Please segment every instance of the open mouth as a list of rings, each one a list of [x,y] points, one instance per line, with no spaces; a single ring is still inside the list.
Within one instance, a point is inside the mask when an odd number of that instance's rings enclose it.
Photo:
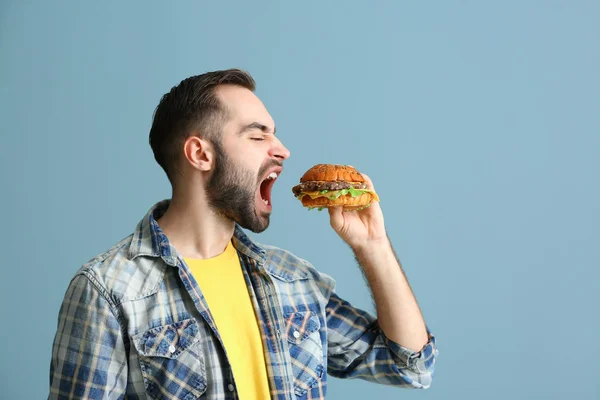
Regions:
[[[272,188],[278,176],[277,172],[271,172],[260,185],[260,193],[261,201],[267,206],[271,206],[271,196]]]

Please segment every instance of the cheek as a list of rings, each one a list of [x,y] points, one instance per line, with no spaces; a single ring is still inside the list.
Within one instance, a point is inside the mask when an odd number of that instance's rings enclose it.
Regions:
[[[255,179],[257,179],[259,173],[262,168],[263,164],[261,159],[259,159],[251,154],[247,152],[239,161],[238,165],[243,169],[246,175],[251,176]]]
[[[232,164],[233,164],[238,172],[241,172],[244,177],[250,178],[250,176],[254,183],[258,178],[260,172],[264,164],[264,150],[254,143],[250,143],[242,141],[237,141],[228,143],[229,156]]]
[[[258,177],[260,166],[254,163],[247,159],[243,159],[236,163],[236,174],[241,184],[242,183],[252,186],[256,185],[259,178]]]

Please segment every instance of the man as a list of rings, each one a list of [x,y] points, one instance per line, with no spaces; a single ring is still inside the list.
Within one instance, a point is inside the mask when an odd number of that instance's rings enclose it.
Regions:
[[[340,378],[357,378],[398,387],[427,388],[431,383],[437,349],[386,235],[383,216],[378,203],[360,211],[345,212],[330,208],[330,225],[352,249],[368,281],[376,303],[377,319],[335,295],[333,279],[314,268],[311,264],[282,249],[255,243],[243,233],[242,228],[257,232],[266,230],[272,208],[270,190],[290,154],[275,134],[275,123],[254,92],[255,84],[251,75],[239,70],[225,70],[188,78],[160,99],[149,135],[155,159],[165,171],[172,186],[172,198],[153,205],[132,234],[84,265],[70,283],[61,308],[53,347],[50,375],[50,398],[137,399],[325,399],[328,375]]]

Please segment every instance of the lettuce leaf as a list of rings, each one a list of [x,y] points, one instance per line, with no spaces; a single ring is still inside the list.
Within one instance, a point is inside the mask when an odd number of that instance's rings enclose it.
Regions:
[[[369,191],[368,189],[360,189],[349,188],[345,189],[335,191],[332,192],[335,192],[331,195],[326,197],[332,200],[336,200],[338,197],[349,194],[353,197],[357,197]]]

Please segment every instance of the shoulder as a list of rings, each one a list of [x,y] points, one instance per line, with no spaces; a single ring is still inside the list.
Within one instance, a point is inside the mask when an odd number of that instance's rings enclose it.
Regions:
[[[133,239],[133,235],[129,235],[105,251],[91,258],[80,267],[75,276],[86,276],[101,293],[115,306],[125,301],[132,300],[149,295],[157,290],[165,272],[167,266],[160,257],[141,255],[131,257],[129,250]],[[73,279],[72,284],[79,280]]]

